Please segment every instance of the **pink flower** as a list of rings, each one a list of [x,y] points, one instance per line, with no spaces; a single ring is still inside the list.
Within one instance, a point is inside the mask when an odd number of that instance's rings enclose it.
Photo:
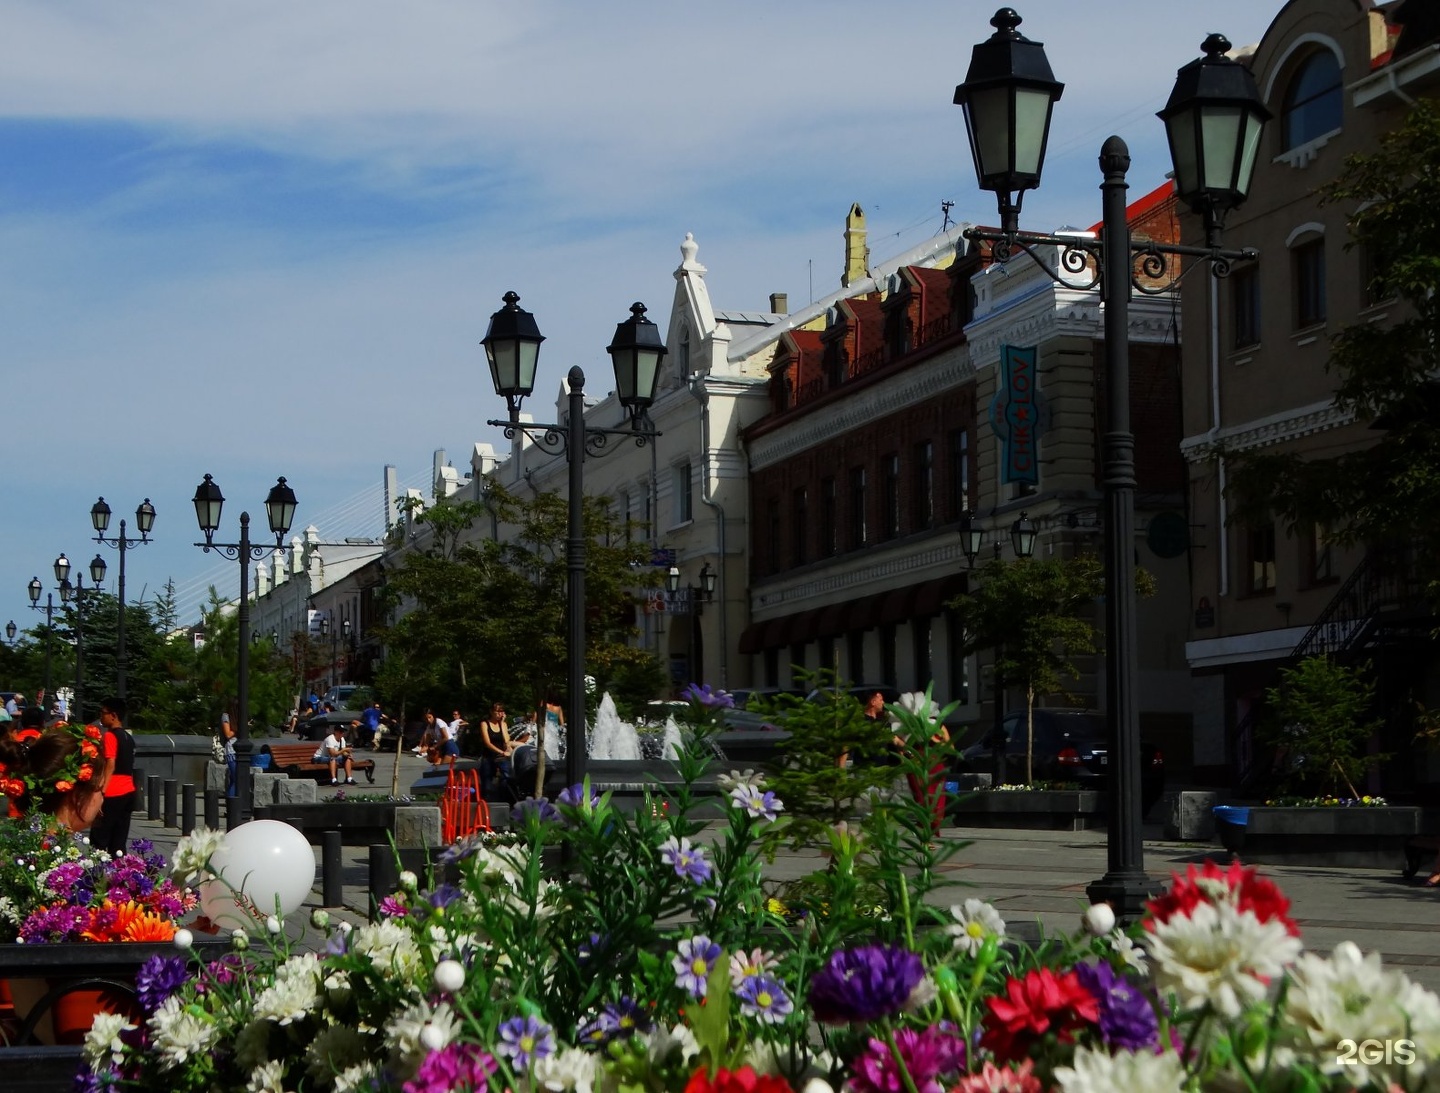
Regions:
[[[1044,1093],[1039,1080],[1033,1073],[1033,1060],[1027,1059],[1016,1064],[998,1068],[991,1062],[987,1061],[979,1073],[966,1076],[950,1089],[950,1093]]]
[[[902,1028],[895,1034],[896,1048],[919,1093],[943,1093],[944,1086],[940,1076],[953,1074],[963,1066],[965,1051],[964,1043],[947,1029],[933,1026],[920,1031]],[[877,1038],[871,1038],[865,1052],[856,1060],[851,1085],[859,1093],[899,1093],[904,1087],[903,1079],[895,1058],[887,1043]]]

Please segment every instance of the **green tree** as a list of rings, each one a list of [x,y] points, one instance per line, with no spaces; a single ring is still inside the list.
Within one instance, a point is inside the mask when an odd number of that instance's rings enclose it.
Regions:
[[[1061,690],[1065,680],[1079,677],[1074,658],[1095,652],[1095,630],[1088,617],[1095,599],[1104,592],[1102,565],[1094,556],[1084,555],[1071,559],[1019,559],[1007,562],[996,559],[984,567],[978,587],[950,602],[964,631],[962,650],[967,656],[981,650],[995,650],[996,695],[1006,686],[1020,686],[1026,697],[1026,782],[1033,781],[1033,710],[1036,697]]]
[[[1365,746],[1383,722],[1372,715],[1375,708],[1375,688],[1368,663],[1348,668],[1325,656],[1304,657],[1297,666],[1280,670],[1281,683],[1267,691],[1267,715],[1260,727],[1261,741],[1276,748],[1282,760],[1281,788],[1286,790],[1307,788],[1322,792],[1346,787],[1353,798],[1360,796],[1353,783],[1387,756],[1363,753]]]
[[[1381,136],[1376,151],[1350,157],[1338,179],[1324,190],[1324,201],[1349,208],[1350,249],[1360,247],[1373,259],[1370,292],[1376,298],[1396,296],[1404,305],[1390,309],[1401,318],[1387,323],[1358,322],[1340,331],[1333,340],[1328,367],[1339,379],[1334,403],[1363,423],[1383,424],[1366,447],[1325,457],[1303,458],[1294,454],[1249,454],[1237,458],[1232,483],[1238,521],[1278,516],[1289,528],[1320,525],[1340,543],[1374,543],[1411,538],[1430,543],[1440,538],[1440,387],[1436,381],[1440,335],[1440,109],[1433,100],[1420,100],[1398,128]],[[1436,552],[1426,551],[1421,564],[1429,564],[1432,583],[1440,573]]]

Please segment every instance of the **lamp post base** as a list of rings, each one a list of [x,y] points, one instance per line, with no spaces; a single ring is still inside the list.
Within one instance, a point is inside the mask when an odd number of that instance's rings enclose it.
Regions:
[[[1123,923],[1134,922],[1144,915],[1146,902],[1164,890],[1164,885],[1141,870],[1111,871],[1086,887],[1086,894],[1091,903],[1109,903],[1114,911],[1118,920]]]

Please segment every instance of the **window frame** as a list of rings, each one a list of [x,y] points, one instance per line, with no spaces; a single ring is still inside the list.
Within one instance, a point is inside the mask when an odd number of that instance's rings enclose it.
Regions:
[[[1291,73],[1281,100],[1278,131],[1281,154],[1288,153],[1344,128],[1344,72],[1340,60],[1327,49],[1317,49],[1300,61]],[[1334,65],[1334,79],[1315,89],[1307,90],[1304,98],[1298,98],[1301,84],[1322,65]],[[1311,113],[1318,115],[1322,115],[1318,123],[1308,120]],[[1301,133],[1296,132],[1297,124],[1304,127]],[[1333,120],[1334,124],[1324,125],[1326,120]]]
[[[1231,348],[1235,350],[1251,349],[1261,343],[1261,299],[1258,263],[1251,263],[1233,270],[1229,278],[1231,303],[1230,314],[1232,331]]]
[[[1298,331],[1325,324],[1328,318],[1325,235],[1308,235],[1292,244],[1291,253],[1293,316],[1294,328]]]

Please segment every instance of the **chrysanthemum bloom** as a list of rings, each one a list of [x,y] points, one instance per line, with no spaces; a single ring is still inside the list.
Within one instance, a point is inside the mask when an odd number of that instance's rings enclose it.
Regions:
[[[135,982],[137,998],[146,1014],[151,1014],[168,998],[189,980],[188,964],[184,958],[157,955],[149,958],[138,969]]]
[[[768,974],[745,978],[734,991],[740,1002],[740,1012],[744,1015],[754,1017],[767,1024],[778,1024],[793,1011],[793,1003],[780,980]]]
[[[692,845],[689,838],[672,836],[660,844],[659,849],[662,860],[673,869],[677,876],[697,885],[704,883],[711,878],[713,871],[710,863],[706,860],[704,848]]]
[[[1034,1060],[1026,1059],[1017,1063],[997,1068],[993,1062],[987,1061],[979,1072],[962,1077],[949,1093],[1045,1093],[1038,1078],[1033,1073]]]
[[[1158,1019],[1149,997],[1109,964],[1102,962],[1097,964],[1081,963],[1074,969],[1082,985],[1096,998],[1100,1005],[1099,1026],[1102,1038],[1110,1046],[1127,1050],[1153,1049],[1159,1045]]]
[[[950,912],[957,922],[946,926],[946,930],[953,938],[952,947],[972,957],[977,955],[988,937],[1003,938],[1005,931],[1005,923],[995,908],[986,901],[970,897],[961,904],[951,905]]]
[[[685,1089],[685,1093],[793,1093],[793,1089],[783,1077],[776,1075],[759,1075],[750,1066],[743,1066],[733,1071],[720,1067],[711,1078],[706,1067],[701,1065],[692,1075]]]
[[[1265,998],[1270,980],[1281,974],[1302,950],[1300,940],[1288,932],[1285,919],[1276,916],[1262,922],[1251,910],[1242,911],[1228,903],[1199,902],[1186,914],[1177,914],[1154,924],[1144,941],[1153,961],[1156,990],[1161,997],[1174,994],[1182,1010],[1194,1011],[1208,1006],[1224,1017],[1235,1018],[1247,1006]]]
[[[824,1023],[835,1024],[873,1021],[899,1012],[924,976],[923,963],[918,955],[902,947],[878,944],[833,952],[825,967],[815,974],[810,984],[809,1003],[816,1019]]]
[[[450,1093],[454,1091],[478,1091],[486,1088],[489,1078],[498,1069],[495,1059],[478,1045],[455,1042],[441,1050],[429,1053],[422,1062],[414,1077],[403,1085],[404,1093]]]
[[[949,1078],[964,1066],[965,1044],[949,1030],[932,1026],[923,1030],[901,1029],[895,1033],[896,1049],[919,1093],[943,1093]],[[866,1049],[855,1062],[851,1085],[859,1093],[899,1093],[906,1088],[894,1054],[886,1042],[872,1037]]]
[[[722,690],[713,689],[708,685],[692,683],[680,693],[680,699],[695,703],[707,709],[723,709],[734,708],[734,699],[729,693]]]
[[[708,977],[716,961],[722,954],[721,947],[702,934],[679,942],[677,955],[671,959],[676,975],[676,985],[695,998],[705,998],[708,985]]]
[[[1054,1033],[1061,1042],[1070,1042],[1075,1031],[1098,1021],[1100,1009],[1098,1000],[1084,988],[1074,971],[1058,974],[1047,967],[1029,970],[1022,979],[1009,978],[1004,996],[988,998],[985,1002],[991,1012],[985,1018],[982,1044],[991,1049],[999,1061],[1017,1060],[1027,1055],[1032,1044],[1047,1033]]]
[[[1189,915],[1199,903],[1224,904],[1240,912],[1251,912],[1260,923],[1280,922],[1290,935],[1299,936],[1298,926],[1288,917],[1289,901],[1274,883],[1258,875],[1255,867],[1244,867],[1237,860],[1223,869],[1212,860],[1207,860],[1199,870],[1194,864],[1187,867],[1185,876],[1173,875],[1170,890],[1147,903],[1146,929],[1152,929],[1178,915]]]
[[[533,1016],[517,1016],[502,1023],[498,1029],[500,1041],[496,1046],[497,1053],[506,1057],[515,1069],[526,1069],[537,1059],[547,1056],[556,1050],[556,1042],[550,1027]]]
[[[1055,1075],[1060,1093],[1116,1093],[1121,1090],[1149,1093],[1181,1093],[1185,1076],[1184,1066],[1178,1055],[1172,1052],[1118,1052],[1114,1054],[1082,1047],[1077,1049],[1071,1066],[1057,1067]]]

